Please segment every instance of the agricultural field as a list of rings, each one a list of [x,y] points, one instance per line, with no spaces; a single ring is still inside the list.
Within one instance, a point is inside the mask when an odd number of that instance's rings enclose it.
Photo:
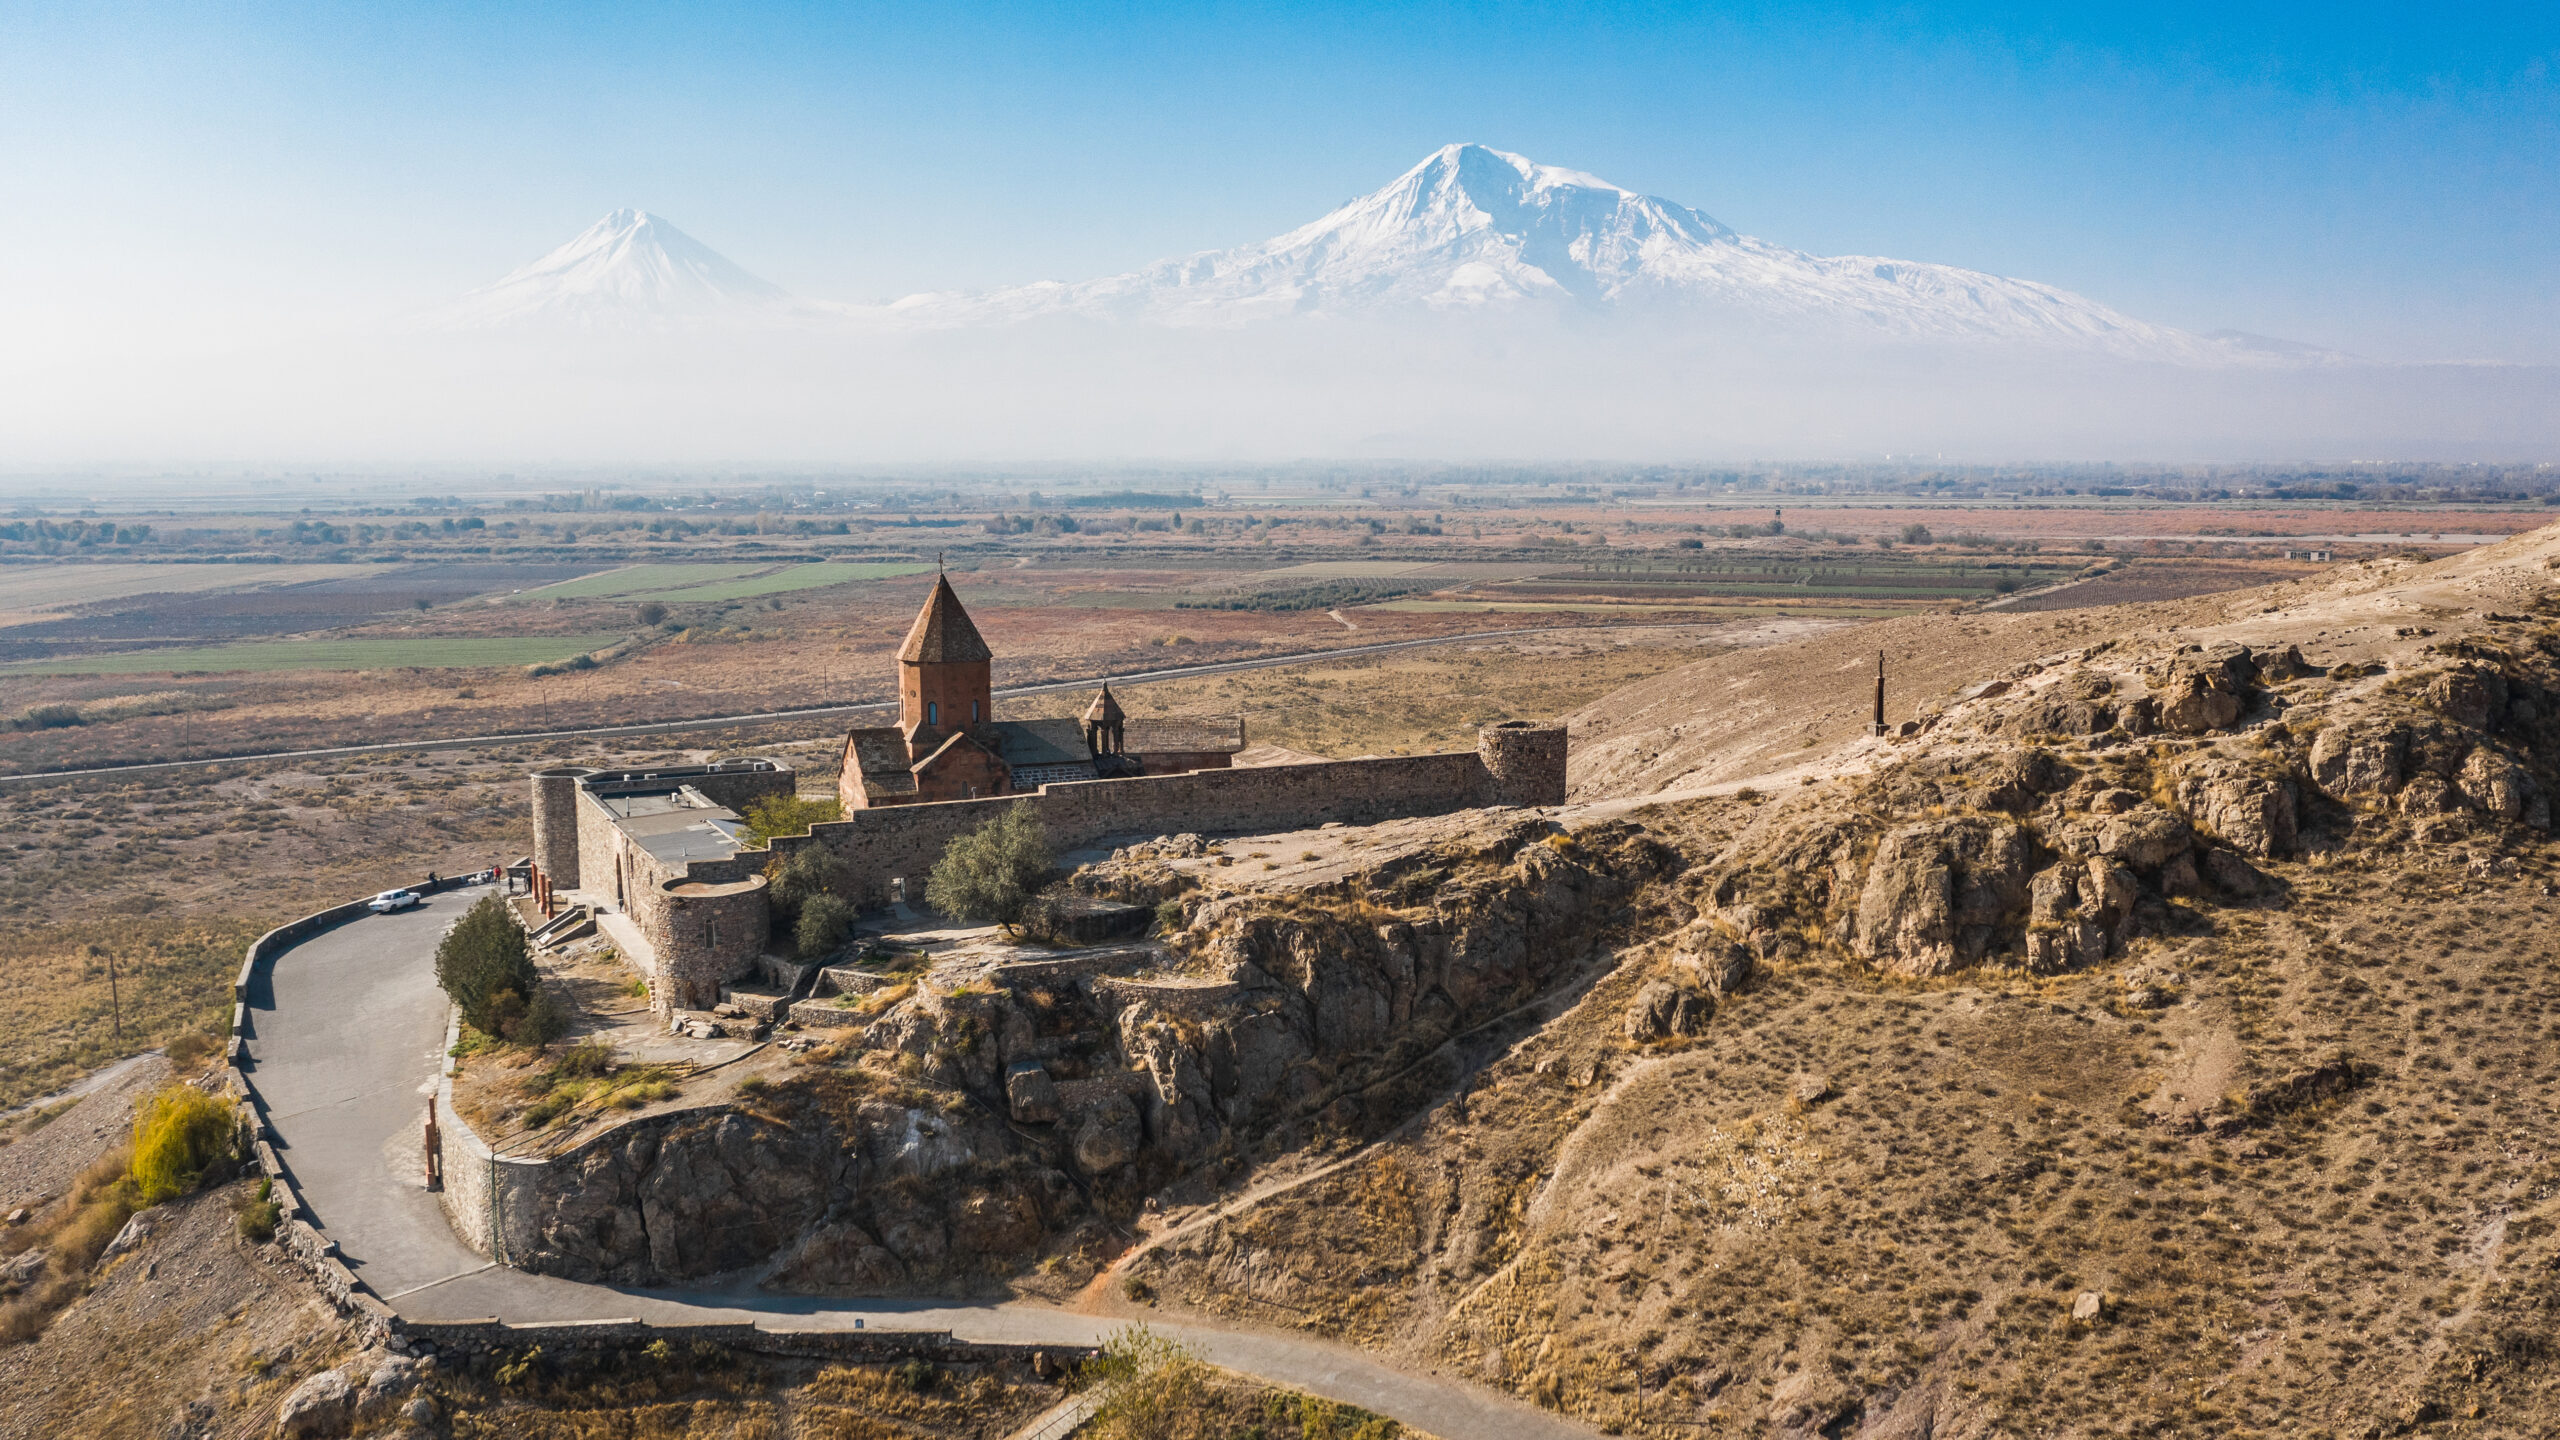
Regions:
[[[18,661],[0,665],[0,673],[59,675],[119,675],[166,672],[174,673],[333,671],[392,669],[443,669],[518,666],[558,661],[614,644],[622,635],[591,633],[566,636],[481,637],[377,637],[254,642],[204,647],[173,647],[97,655]]]
[[[19,617],[148,594],[193,594],[307,583],[360,575],[372,567],[352,564],[288,564],[251,566],[195,563],[61,565],[37,562],[0,566],[0,624]]]
[[[780,565],[647,564],[630,566],[551,585],[527,593],[526,599],[610,599],[673,602],[735,600],[917,573],[929,567],[918,561],[827,562]]]

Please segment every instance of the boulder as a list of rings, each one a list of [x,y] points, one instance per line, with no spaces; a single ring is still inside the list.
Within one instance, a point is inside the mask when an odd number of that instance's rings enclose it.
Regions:
[[[2193,836],[2185,817],[2153,807],[2142,807],[2108,819],[2099,830],[2096,846],[2098,854],[2139,870],[2156,869],[2174,855],[2187,851]]]
[[[864,1228],[851,1222],[837,1221],[818,1226],[807,1235],[778,1268],[772,1287],[797,1292],[844,1290],[875,1292],[903,1287],[909,1277],[904,1263]]]
[[[297,1385],[278,1407],[277,1432],[288,1440],[304,1440],[308,1437],[334,1437],[346,1435],[352,1426],[356,1403],[355,1389],[347,1377],[335,1369],[320,1371]]]
[[[2082,1291],[2075,1298],[2071,1312],[2073,1322],[2085,1324],[2094,1323],[2103,1317],[2105,1306],[2104,1295],[2094,1291]]]
[[[1056,1086],[1045,1067],[1036,1062],[1025,1061],[1011,1065],[1006,1076],[1006,1092],[1009,1110],[1014,1120],[1024,1123],[1051,1123],[1057,1121],[1061,1114]]]
[[[2299,828],[2299,795],[2292,778],[2256,770],[2244,762],[2224,757],[2202,757],[2188,764],[2176,783],[2177,803],[2201,826],[2236,849],[2253,856],[2270,857],[2290,854],[2297,843]]]
[[[1713,1002],[1706,997],[1662,978],[1649,981],[1640,991],[1624,1016],[1624,1028],[1628,1039],[1638,1044],[1657,1042],[1668,1038],[1693,1036],[1703,1032],[1713,1012]]]
[[[1870,862],[1857,905],[1851,941],[1855,953],[1889,971],[1915,977],[1936,976],[1979,961],[2007,927],[2017,924],[2027,899],[2034,842],[2023,828],[2009,823],[1967,818],[1908,825],[1887,833]]]
[[[158,1217],[154,1211],[144,1211],[131,1217],[101,1254],[101,1261],[114,1258],[134,1250],[147,1241],[157,1227]]]
[[[2358,720],[2323,728],[2314,739],[2310,753],[2311,777],[2323,792],[2335,798],[2382,796],[2396,791],[2403,777],[2410,736],[2405,726],[2374,720]]]
[[[356,1410],[362,1416],[379,1416],[396,1409],[402,1396],[417,1384],[421,1371],[417,1361],[405,1356],[383,1355],[374,1358],[370,1373],[356,1399]],[[361,1364],[349,1368],[362,1369]]]
[[[2488,731],[2507,708],[2509,687],[2504,677],[2493,671],[2466,665],[2435,675],[2424,689],[2425,702],[2455,724],[2476,731]]]
[[[1757,962],[1751,949],[1725,938],[1710,921],[1702,918],[1683,929],[1676,942],[1671,966],[1674,980],[1718,999],[1746,988],[1757,971]]]
[[[2188,735],[2231,728],[2245,709],[2245,697],[2217,673],[2199,668],[2180,668],[2172,673],[2158,694],[2158,723],[2165,730]]]
[[[1126,1096],[1112,1095],[1086,1112],[1073,1143],[1078,1165],[1088,1172],[1098,1174],[1118,1169],[1136,1158],[1144,1139],[1140,1118],[1135,1106]]]
[[[2472,806],[2510,823],[2524,818],[2538,792],[2534,780],[2520,765],[2494,750],[2482,746],[2469,752],[2455,780],[2460,793]]]
[[[2204,852],[2202,866],[2203,877],[2217,891],[2234,898],[2249,898],[2260,894],[2265,887],[2266,877],[2239,855],[2228,850],[2214,849]]]
[[[2017,711],[2017,724],[2026,731],[2072,735],[2100,734],[2115,727],[2118,714],[2108,699],[2113,689],[2112,678],[2094,671],[2074,671],[2046,687]]]

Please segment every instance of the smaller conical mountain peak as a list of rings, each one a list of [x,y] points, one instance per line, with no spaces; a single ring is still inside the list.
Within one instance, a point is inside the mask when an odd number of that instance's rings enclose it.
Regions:
[[[564,244],[459,302],[450,322],[465,328],[556,321],[587,327],[645,324],[667,321],[765,317],[790,308],[790,297],[780,288],[752,274],[661,217],[633,206],[611,211]]]

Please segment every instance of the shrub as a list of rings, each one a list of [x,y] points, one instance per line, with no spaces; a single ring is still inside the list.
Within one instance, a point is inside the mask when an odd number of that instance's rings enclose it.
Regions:
[[[852,932],[856,917],[853,906],[833,893],[819,893],[802,904],[794,933],[799,957],[804,963],[830,955],[842,947]]]
[[[1082,1367],[1083,1378],[1098,1389],[1099,1398],[1086,1432],[1110,1440],[1150,1440],[1195,1432],[1210,1401],[1210,1369],[1185,1344],[1155,1334],[1143,1325],[1135,1325],[1109,1336],[1100,1355]]]
[[[495,894],[484,897],[457,922],[438,947],[435,967],[438,984],[461,1011],[466,1023],[488,1035],[506,1035],[506,1021],[522,1017],[526,997],[538,991],[538,978],[526,936],[505,908],[505,902]]]
[[[753,801],[745,807],[744,817],[747,822],[747,843],[750,848],[763,848],[776,836],[806,835],[813,824],[837,821],[843,818],[840,801],[830,798],[805,798],[795,794],[779,794]]]
[[[992,920],[1009,927],[1021,917],[1055,863],[1041,826],[1028,807],[1017,807],[952,841],[929,875],[926,897],[928,904],[938,912],[962,918]]]
[[[262,1177],[252,1198],[238,1211],[237,1226],[240,1236],[257,1244],[272,1239],[281,1219],[281,1206],[273,1197],[273,1179]]]
[[[166,1058],[173,1068],[182,1071],[191,1069],[220,1048],[218,1042],[211,1036],[199,1031],[190,1031],[181,1034],[167,1044],[165,1051]]]
[[[617,1056],[613,1045],[592,1035],[566,1051],[551,1067],[553,1076],[563,1078],[594,1078],[604,1076],[613,1070]]]
[[[657,626],[667,618],[668,612],[667,607],[655,601],[641,603],[636,609],[635,615],[640,624],[647,626]]]
[[[547,989],[537,989],[530,1000],[524,1003],[521,1012],[502,1026],[502,1037],[516,1044],[538,1047],[547,1045],[563,1036],[570,1026],[572,1017],[566,1008]]]
[[[238,1153],[239,1126],[233,1104],[188,1086],[172,1085],[143,1104],[135,1122],[130,1174],[142,1205],[153,1205],[194,1192],[219,1167],[227,1167]]]
[[[842,872],[824,852],[814,847],[804,847],[787,857],[778,856],[767,863],[768,901],[776,934],[795,934],[801,909],[810,898],[838,891]]]

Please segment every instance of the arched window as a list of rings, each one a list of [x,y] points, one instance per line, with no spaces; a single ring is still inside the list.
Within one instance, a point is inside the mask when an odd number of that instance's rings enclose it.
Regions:
[[[929,726],[938,724],[938,703],[929,701],[927,707],[927,720]]]

